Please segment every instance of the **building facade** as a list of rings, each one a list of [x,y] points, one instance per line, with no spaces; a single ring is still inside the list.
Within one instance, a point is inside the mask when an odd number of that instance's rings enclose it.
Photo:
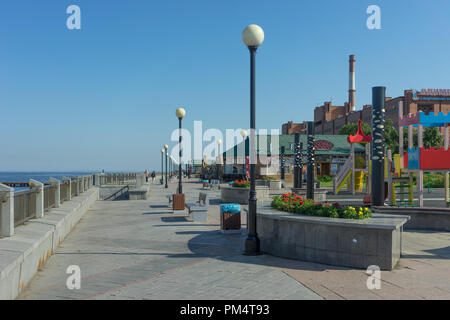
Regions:
[[[404,95],[396,98],[387,97],[385,102],[386,120],[392,120],[394,126],[398,127],[399,108],[400,102],[403,102],[403,115],[414,114],[420,112],[424,112],[425,114],[442,112],[445,114],[450,111],[450,90],[445,89],[424,89],[420,91],[412,90],[405,90]],[[362,110],[350,111],[347,103],[345,106],[333,106],[328,101],[322,106],[315,108],[314,112],[315,134],[339,134],[340,129],[345,125],[349,123],[355,123],[359,120],[366,123],[371,124],[372,110],[372,105],[364,105]]]
[[[285,171],[287,175],[292,175],[294,166],[294,135],[267,136],[263,135],[257,135],[257,150],[258,162],[256,166],[256,172],[258,176],[280,176],[280,165],[279,160],[281,147],[285,147],[285,158],[286,160]],[[335,175],[348,158],[350,154],[350,145],[347,141],[347,135],[315,135],[315,173],[317,177],[327,175],[331,176]],[[236,174],[243,173],[244,153],[244,142],[242,142],[223,153],[225,166],[224,171],[225,174]],[[303,157],[304,171],[306,171],[307,138],[306,134],[300,134],[300,141],[303,145],[302,153]],[[366,149],[359,144],[355,144],[355,152],[362,155]],[[248,139],[245,140],[245,153],[247,157],[249,148]]]

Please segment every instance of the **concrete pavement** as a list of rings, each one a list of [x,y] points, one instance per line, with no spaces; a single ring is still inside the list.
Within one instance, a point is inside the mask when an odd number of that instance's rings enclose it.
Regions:
[[[171,183],[168,190],[159,185],[153,185],[150,200],[104,202],[98,201],[80,222],[23,292],[19,299],[323,299],[426,299],[437,298],[450,299],[450,234],[434,232],[404,232],[404,256],[395,270],[381,273],[382,285],[380,290],[368,290],[366,284],[368,275],[363,271],[279,258],[268,255],[250,257],[242,255],[245,235],[224,235],[219,232],[219,191],[209,191],[211,202],[206,223],[187,221],[184,215],[170,213],[165,196],[176,189],[176,183]],[[82,277],[80,290],[70,290],[66,288],[66,270],[69,265],[79,265]],[[182,186],[188,201],[193,201],[201,190],[200,183],[187,182]]]

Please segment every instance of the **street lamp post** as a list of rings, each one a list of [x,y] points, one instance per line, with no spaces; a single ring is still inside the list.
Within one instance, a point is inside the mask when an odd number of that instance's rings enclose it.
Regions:
[[[161,149],[161,181],[165,180],[164,179],[164,167],[163,163],[164,153],[164,149]]]
[[[246,167],[246,140],[247,132],[246,130],[242,130],[241,133],[242,138],[243,136],[243,162],[244,160],[243,166],[243,170],[245,178],[245,180],[247,180]]]
[[[167,154],[168,145],[166,145],[168,144],[164,145],[165,153],[165,170],[166,168],[165,173],[165,188],[168,188],[168,152]]]
[[[245,244],[245,253],[248,255],[256,255],[260,254],[260,242],[257,235],[256,216],[256,209],[257,201],[256,197],[255,178],[256,147],[255,134],[255,57],[257,49],[264,41],[264,33],[261,27],[256,25],[249,25],[244,30],[242,34],[242,39],[244,43],[248,48],[250,52],[250,71],[251,75],[250,84],[250,151],[250,186],[248,212],[248,235]]]
[[[179,178],[179,182],[178,193],[182,195],[182,120],[186,113],[186,111],[182,108],[178,108],[176,111],[176,116],[179,120],[179,170],[178,174]]]

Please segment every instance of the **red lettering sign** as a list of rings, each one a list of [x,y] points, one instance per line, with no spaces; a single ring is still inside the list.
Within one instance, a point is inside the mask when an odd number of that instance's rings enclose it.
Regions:
[[[324,140],[317,140],[319,141],[315,141],[315,146],[314,144],[315,150],[323,150],[328,151],[332,149],[334,145],[330,141]]]

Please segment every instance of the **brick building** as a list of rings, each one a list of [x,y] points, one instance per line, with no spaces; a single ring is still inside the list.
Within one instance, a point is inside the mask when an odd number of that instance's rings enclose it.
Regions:
[[[285,135],[291,135],[295,133],[299,133],[306,134],[307,126],[305,121],[302,123],[293,123],[293,121],[288,121],[288,122],[282,125],[282,134]]]
[[[437,114],[439,112],[447,113],[450,112],[450,90],[424,89],[420,91],[410,90],[405,90],[403,96],[393,98],[387,97],[385,102],[386,118],[392,120],[394,126],[397,126],[398,120],[398,110],[399,102],[403,101],[403,115],[413,114],[419,112],[423,112],[427,114],[432,112]],[[315,108],[314,112],[315,134],[339,134],[340,129],[346,124],[350,123],[354,123],[360,120],[371,125],[372,105],[364,105],[362,110],[351,111],[347,102],[344,106],[332,106],[330,102],[325,102],[323,106]]]

